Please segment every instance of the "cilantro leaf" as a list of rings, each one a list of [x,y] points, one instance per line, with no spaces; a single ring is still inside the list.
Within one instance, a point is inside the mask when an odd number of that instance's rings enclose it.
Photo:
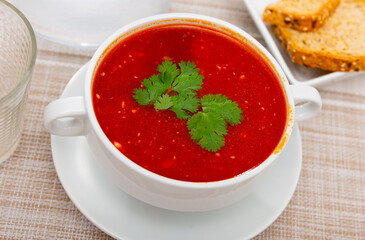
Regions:
[[[148,105],[150,101],[149,94],[147,90],[138,89],[134,89],[134,94],[133,96],[136,100],[138,104],[143,105]]]
[[[194,75],[192,74],[198,75],[200,70],[199,68],[196,68],[196,66],[194,62],[186,61],[188,62],[182,61],[178,64],[181,70],[181,74],[184,75]]]
[[[201,99],[202,108],[204,112],[214,112],[218,114],[222,117],[232,126],[241,123],[242,118],[242,111],[239,107],[237,103],[228,99],[229,98],[225,96],[220,94],[215,95],[209,94],[208,95],[204,95]]]
[[[240,123],[243,118],[242,112],[237,103],[220,94],[214,95],[210,94],[203,96],[200,100],[197,96],[197,91],[202,88],[203,80],[203,76],[198,72],[200,71],[193,62],[186,62],[182,61],[177,65],[170,61],[164,61],[157,69],[159,73],[151,76],[150,78],[144,79],[142,83],[143,88],[134,89],[134,99],[141,105],[153,105],[156,110],[170,110],[174,112],[179,119],[187,120],[187,126],[192,139],[198,143],[204,149],[215,152],[219,150],[225,143],[224,137],[227,133],[227,123],[232,126]]]
[[[154,105],[155,109],[158,110],[166,110],[173,106],[173,102],[171,96],[167,95],[169,94],[164,94],[159,97],[158,98]]]
[[[182,95],[195,95],[197,91],[201,89],[201,86],[203,82],[203,76],[199,75],[179,75],[174,82],[173,90]]]
[[[196,91],[200,90],[203,83],[203,76],[199,74],[199,70],[194,63],[188,61],[187,64],[183,61],[179,63],[179,67],[181,68],[181,73],[175,80],[173,84],[173,90],[182,95],[195,95]]]
[[[225,143],[224,137],[227,133],[226,123],[222,117],[218,114],[214,112],[198,112],[191,117],[187,122],[187,126],[190,131],[191,138],[197,141],[200,146],[209,151],[215,152],[221,148]]]
[[[146,79],[141,83],[144,87],[144,89],[138,88],[140,89],[134,89],[134,95],[133,96],[139,104],[144,105],[148,105],[151,101],[152,103],[156,102],[157,98],[167,90],[169,86],[168,86],[160,81],[160,77],[157,75],[152,75],[150,78]]]
[[[190,114],[186,111],[181,108],[173,107],[172,106],[171,111],[173,111],[179,119],[185,120],[190,118]]]
[[[172,97],[173,101],[173,106],[171,110],[176,114],[179,119],[186,119],[190,117],[189,112],[193,113],[197,111],[200,104],[200,100],[195,96],[190,95],[184,96],[180,95],[176,95]]]
[[[199,112],[193,115],[187,122],[190,135],[191,135],[193,140],[196,140],[199,145],[206,150],[216,152],[225,144],[224,137],[227,133],[226,121],[232,126],[239,123],[242,118],[242,110],[239,108],[237,103],[230,100],[226,96],[219,94],[215,95],[209,94],[202,96],[201,101],[202,111]]]
[[[158,67],[158,71],[160,72],[160,76],[161,82],[170,87],[175,79],[180,73],[180,72],[177,68],[176,64],[174,64],[170,61],[165,61],[160,65]]]
[[[147,105],[152,102],[157,110],[165,110],[171,108],[176,114],[179,119],[186,119],[190,117],[189,113],[192,113],[196,111],[199,105],[199,99],[196,98],[196,91],[198,91],[203,83],[203,76],[199,74],[199,70],[193,62],[180,62],[179,65],[181,72],[177,67],[177,65],[170,61],[164,61],[158,68],[159,75],[153,75],[149,78],[144,80],[142,84],[145,89],[134,89],[134,97],[139,104],[143,105]],[[174,98],[172,105],[170,101],[167,105],[168,97],[161,98],[162,94],[167,94],[173,92],[178,95],[171,96]]]

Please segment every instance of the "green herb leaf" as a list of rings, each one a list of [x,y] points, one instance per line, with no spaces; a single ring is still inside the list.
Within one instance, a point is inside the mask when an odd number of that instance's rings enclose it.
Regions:
[[[181,70],[181,74],[184,75],[194,75],[192,74],[198,75],[200,70],[199,68],[196,68],[196,66],[194,62],[186,61],[188,62],[182,61],[178,64]]]
[[[134,94],[133,96],[136,100],[138,104],[143,105],[148,105],[150,101],[149,94],[147,90],[138,89],[134,89]]]
[[[154,106],[156,110],[166,110],[173,106],[173,102],[172,97],[167,94],[163,94],[162,96],[158,97],[157,101],[155,102]]]
[[[185,119],[190,118],[189,112],[193,113],[197,111],[200,104],[200,101],[196,96],[190,95],[185,96],[181,95],[176,95],[172,97],[173,99],[173,106],[171,110],[176,114],[179,119]]]
[[[242,117],[242,111],[239,107],[237,103],[230,100],[225,96],[220,94],[215,95],[209,94],[204,96],[201,99],[202,108],[204,112],[214,112],[218,114],[222,117],[232,126],[241,123]]]
[[[134,89],[134,94],[133,96],[140,105],[148,105],[152,103],[156,110],[170,110],[174,112],[179,119],[187,120],[187,126],[192,139],[198,143],[201,147],[209,151],[218,151],[225,143],[224,137],[227,133],[227,123],[232,126],[240,123],[243,118],[242,112],[237,103],[220,94],[214,95],[210,94],[203,96],[200,100],[197,96],[197,91],[202,88],[203,80],[203,76],[199,74],[199,70],[193,62],[187,62],[181,61],[178,66],[170,61],[165,61],[157,67],[160,74],[152,76],[142,82],[144,88]]]
[[[180,94],[181,95],[195,95],[196,91],[200,90],[203,83],[203,76],[199,74],[199,70],[194,63],[188,61],[187,64],[183,61],[179,63],[179,66],[181,70],[181,74],[176,78],[173,84],[173,90]]]
[[[133,96],[139,104],[144,105],[148,105],[151,101],[152,103],[156,102],[157,98],[163,94],[163,93],[170,87],[162,82],[161,83],[160,77],[157,75],[153,75],[149,78],[144,80],[142,83],[145,89],[134,89],[134,94]]]
[[[170,61],[163,61],[162,64],[158,66],[158,71],[160,72],[160,76],[161,82],[165,84],[166,86],[170,87],[175,79],[180,73],[180,72],[177,68],[176,64],[174,64]]]
[[[222,117],[218,114],[214,112],[198,112],[191,117],[187,122],[187,126],[190,131],[191,138],[197,141],[200,146],[209,151],[215,152],[221,148],[225,143],[224,137],[227,133],[226,123]]]

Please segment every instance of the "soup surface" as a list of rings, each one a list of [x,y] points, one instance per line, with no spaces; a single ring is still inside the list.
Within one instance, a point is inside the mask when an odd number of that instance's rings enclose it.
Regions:
[[[246,44],[230,36],[209,28],[183,24],[154,27],[137,33],[123,40],[109,52],[99,65],[94,77],[92,96],[96,117],[106,136],[124,155],[137,164],[153,172],[166,177],[185,181],[200,182],[217,181],[234,177],[261,164],[273,151],[279,142],[285,128],[286,116],[286,103],[280,84],[266,62]],[[141,87],[141,82],[153,74],[157,74],[157,66],[167,59],[179,64],[181,60],[194,62],[204,77],[202,89],[197,92],[199,97],[208,94],[221,94],[238,103],[243,112],[244,119],[237,126],[228,126],[228,133],[225,137],[225,145],[217,152],[208,152],[193,141],[186,126],[186,121],[178,119],[173,111],[157,111],[152,106],[140,106],[133,97],[133,89]]]

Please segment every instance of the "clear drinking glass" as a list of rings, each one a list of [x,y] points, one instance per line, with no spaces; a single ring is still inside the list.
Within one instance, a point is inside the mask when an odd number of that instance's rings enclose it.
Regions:
[[[36,39],[32,28],[28,21],[21,12],[4,0],[0,0],[0,163],[9,157],[16,148],[20,138],[23,127],[25,107],[27,99],[28,91],[36,57]]]

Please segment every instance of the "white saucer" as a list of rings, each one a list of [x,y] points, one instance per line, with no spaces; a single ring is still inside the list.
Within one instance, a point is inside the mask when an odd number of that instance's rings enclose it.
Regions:
[[[213,211],[196,213],[188,213],[176,212],[157,208],[142,202],[126,194],[111,182],[100,168],[91,153],[84,137],[64,137],[52,136],[51,140],[52,150],[55,167],[61,182],[67,194],[80,211],[92,222],[103,231],[116,238],[129,240],[140,239],[176,239],[207,239],[211,240],[218,239],[246,239],[254,237],[268,227],[281,213],[285,208],[292,196],[296,187],[300,173],[302,158],[302,148],[299,128],[295,126],[291,137],[286,147],[279,157],[257,181],[257,187],[251,195],[228,207]],[[62,97],[83,95],[83,82],[86,66],[83,66],[74,76],[64,90]]]

